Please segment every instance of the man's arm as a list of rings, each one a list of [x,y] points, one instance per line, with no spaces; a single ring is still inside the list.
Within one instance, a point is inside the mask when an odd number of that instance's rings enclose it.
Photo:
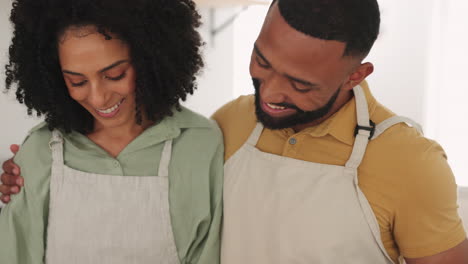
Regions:
[[[464,230],[463,223],[458,212],[457,185],[452,171],[447,161],[447,157],[441,146],[433,141],[428,140],[412,153],[410,149],[407,163],[401,163],[408,167],[405,170],[406,175],[401,198],[395,211],[393,230],[394,237],[401,253],[409,264],[468,264],[468,247],[467,236]]]
[[[468,264],[468,240],[466,240],[459,245],[451,249],[433,256],[426,257],[422,258],[413,259],[405,258],[407,264],[449,264],[447,263],[454,264]]]
[[[24,184],[24,179],[20,175],[20,168],[14,162],[12,158],[3,163],[2,167],[3,169],[0,180],[1,185],[0,186],[0,194],[1,192],[0,200],[5,204],[9,203],[11,199],[10,195],[20,193],[21,188]],[[19,150],[19,145],[11,145],[10,149],[15,156]]]

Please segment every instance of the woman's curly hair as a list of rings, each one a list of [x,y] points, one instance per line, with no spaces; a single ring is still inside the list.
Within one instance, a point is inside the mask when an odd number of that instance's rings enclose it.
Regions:
[[[203,66],[201,54],[202,41],[197,29],[200,25],[200,17],[192,0],[57,0],[14,0],[10,18],[14,28],[12,43],[9,49],[9,62],[6,66],[6,86],[8,90],[16,85],[16,99],[27,106],[29,115],[36,114],[44,117],[50,129],[60,128],[68,132],[72,130],[87,134],[93,130],[93,116],[70,97],[60,67],[57,47],[61,36],[69,27],[94,25],[108,40],[110,32],[127,43],[130,49],[132,63],[136,72],[136,88],[137,122],[141,124],[142,114],[155,123],[172,114],[174,108],[180,111],[180,100],[183,100],[196,89],[196,75]]]

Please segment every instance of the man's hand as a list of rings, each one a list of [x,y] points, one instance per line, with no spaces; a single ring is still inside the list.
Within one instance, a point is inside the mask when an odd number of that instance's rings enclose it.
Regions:
[[[13,194],[19,193],[19,192],[24,184],[24,179],[20,175],[20,169],[13,161],[13,157],[2,164],[3,172],[1,176],[0,194],[1,192],[0,200],[5,204],[10,201],[10,195]],[[11,151],[15,156],[19,149],[19,145],[11,145],[10,148]]]
[[[464,242],[454,248],[436,255],[428,257],[417,259],[406,259],[407,264],[468,264],[468,240],[465,240]]]

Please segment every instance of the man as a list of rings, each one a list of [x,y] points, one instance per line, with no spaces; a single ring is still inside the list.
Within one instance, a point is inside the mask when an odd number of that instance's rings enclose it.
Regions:
[[[373,0],[352,1],[308,0],[277,0],[272,4],[253,50],[250,69],[255,89],[255,96],[241,97],[220,109],[214,116],[224,133],[226,153],[224,200],[225,211],[222,250],[222,263],[396,263],[403,258],[410,264],[429,263],[468,264],[468,242],[457,212],[456,186],[444,152],[437,143],[423,137],[415,124],[411,127],[401,122],[413,122],[396,116],[376,101],[364,80],[373,72],[373,64],[363,62],[378,35],[380,18],[377,2]],[[8,196],[19,177],[11,175],[14,169],[20,170],[9,161],[4,164],[4,170],[2,192]]]

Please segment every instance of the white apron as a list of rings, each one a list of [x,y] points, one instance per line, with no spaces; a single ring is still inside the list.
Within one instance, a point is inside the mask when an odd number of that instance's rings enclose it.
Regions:
[[[223,264],[393,264],[381,241],[379,225],[366,198],[358,185],[357,169],[363,158],[371,133],[367,102],[361,87],[357,86],[354,90],[356,100],[358,123],[362,128],[358,129],[351,157],[344,167],[303,161],[262,152],[255,147],[264,127],[259,123],[244,146],[229,159],[225,166],[224,205],[224,221],[221,258]],[[397,123],[406,122],[413,124],[411,120],[399,117],[393,117],[376,126],[372,139],[377,137],[388,128]]]
[[[52,150],[53,160],[50,194],[49,216],[46,252],[46,264],[142,264],[178,264],[179,260],[172,231],[168,197],[168,171],[172,149],[172,140],[166,141],[160,163],[158,176],[123,176],[99,175],[75,170],[64,165],[63,152],[63,140],[60,132],[54,131],[50,144]]]

